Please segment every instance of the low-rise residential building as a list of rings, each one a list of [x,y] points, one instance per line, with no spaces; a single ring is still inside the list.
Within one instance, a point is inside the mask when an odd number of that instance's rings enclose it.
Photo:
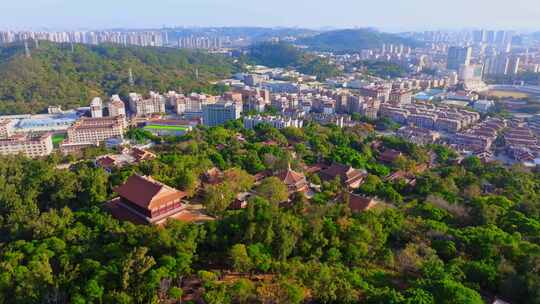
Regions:
[[[434,143],[441,138],[441,133],[427,129],[410,126],[404,126],[397,130],[396,134],[397,136],[419,145],[431,144]]]
[[[360,108],[359,110],[360,114],[364,115],[365,116],[369,119],[374,120],[378,118],[378,114],[380,109],[381,102],[379,99],[371,98],[365,98],[363,102],[360,104]]]
[[[166,95],[169,105],[173,108],[175,113],[179,115],[184,115],[194,117],[198,117],[202,116],[202,107],[206,104],[216,103],[216,96],[211,96],[203,94],[195,93],[186,96],[183,94],[179,94],[173,91],[169,91]],[[232,97],[237,98],[236,95]]]
[[[391,119],[398,123],[405,124],[411,124],[417,127],[453,133],[470,126],[480,119],[479,113],[464,109],[446,106],[438,106],[426,104],[415,104],[396,106],[389,104],[381,104],[380,115]]]
[[[305,120],[312,121],[316,122],[323,125],[329,124],[333,124],[341,128],[353,124],[351,117],[348,115],[334,114],[314,113],[310,113],[305,116]]]
[[[449,142],[452,146],[458,150],[463,151],[485,151],[490,149],[495,138],[481,136],[471,133],[457,133],[449,138]]]
[[[368,85],[370,86],[365,86],[360,88],[359,91],[361,96],[375,98],[373,99],[377,99],[382,102],[387,102],[389,99],[391,89],[392,88],[381,85]]]
[[[413,96],[412,91],[403,89],[393,89],[390,93],[388,102],[394,105],[410,104],[412,101]]]
[[[536,134],[528,125],[519,123],[512,123],[510,127],[504,132],[504,139],[505,149],[508,155],[519,162],[527,163],[531,163],[540,156],[540,143]]]
[[[462,129],[462,121],[458,119],[444,118],[438,118],[435,123],[434,128],[434,129],[445,132],[455,132]]]
[[[435,127],[435,123],[437,120],[438,116],[434,114],[430,113],[419,113],[417,114],[412,114],[408,116],[407,121],[409,123],[421,128],[434,129]]]
[[[129,93],[129,107],[131,112],[137,116],[142,116],[157,113],[165,113],[165,97],[157,93],[150,91],[149,98],[145,99],[142,95],[135,93]]]
[[[499,132],[503,130],[506,126],[506,122],[500,118],[490,118],[482,122],[463,132],[459,132],[448,138],[448,142],[459,151],[471,152],[475,151],[479,152],[484,151],[489,151]]]
[[[234,101],[238,102],[242,102],[243,106],[243,111],[246,112],[250,111],[263,112],[265,109],[266,105],[270,104],[270,92],[265,89],[245,87],[236,89],[232,92],[225,93],[224,98]]]
[[[303,124],[303,120],[289,117],[273,116],[262,116],[259,115],[255,116],[248,116],[243,118],[244,128],[251,129],[260,124],[267,124],[275,128],[280,129],[290,127],[302,128]]]
[[[30,158],[46,156],[52,153],[53,149],[52,136],[50,133],[38,134],[29,134],[24,133],[20,134],[17,134],[0,140],[0,155],[11,155],[22,154]]]

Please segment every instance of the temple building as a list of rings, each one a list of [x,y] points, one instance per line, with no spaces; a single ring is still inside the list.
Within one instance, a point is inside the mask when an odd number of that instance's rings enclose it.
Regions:
[[[213,185],[218,184],[224,181],[224,175],[222,171],[218,168],[217,167],[213,167],[203,173],[201,179],[204,184],[208,184]]]
[[[353,194],[351,193],[349,197],[349,206],[350,210],[354,213],[363,212],[371,209],[378,205],[378,202],[373,198],[360,196],[360,195]]]
[[[304,174],[297,172],[293,170],[289,167],[287,170],[283,170],[275,176],[280,179],[288,187],[289,195],[297,192],[307,192],[309,189],[309,185]]]
[[[367,176],[367,172],[363,170],[353,168],[353,167],[346,165],[334,163],[331,166],[320,171],[320,178],[326,181],[330,181],[334,180],[339,177],[341,184],[345,186],[350,189],[355,189],[359,187]]]
[[[124,220],[129,220],[141,224],[162,224],[169,218],[178,216],[184,209],[184,205],[181,200],[187,195],[185,193],[159,182],[148,176],[133,175],[122,185],[112,190],[120,196],[112,201],[108,204],[114,217]]]
[[[397,159],[402,156],[403,156],[403,153],[402,152],[391,149],[387,149],[379,155],[378,159],[383,162],[388,163],[392,163]]]

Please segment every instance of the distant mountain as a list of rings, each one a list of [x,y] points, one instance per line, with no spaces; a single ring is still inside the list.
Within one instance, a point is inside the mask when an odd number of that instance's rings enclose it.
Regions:
[[[346,29],[326,32],[313,36],[298,40],[297,43],[307,46],[314,50],[325,51],[343,52],[350,51],[355,51],[380,47],[384,44],[402,44],[410,46],[415,46],[419,44],[419,42],[393,34],[380,32],[372,29]]]
[[[169,40],[173,40],[183,37],[192,35],[201,36],[217,36],[242,37],[252,42],[259,42],[268,40],[272,38],[299,37],[303,37],[317,34],[318,32],[313,30],[300,28],[276,28],[254,27],[219,27],[215,28],[212,27],[208,28],[177,28],[167,29]]]
[[[216,88],[209,84],[210,81],[229,76],[234,72],[235,67],[230,59],[223,56],[209,54],[204,52],[159,48],[127,47],[102,45],[98,46],[75,45],[74,50],[68,45],[41,42],[39,49],[31,48],[31,58],[26,58],[23,45],[13,45],[0,48],[0,114],[12,113],[39,112],[45,110],[48,105],[55,104],[67,107],[87,105],[92,97],[99,96],[104,97],[114,94],[126,95],[131,91],[144,93],[150,90],[162,91],[183,89],[188,92],[192,90],[204,90],[210,93]],[[129,85],[129,71],[131,67],[134,78],[134,86]],[[200,78],[196,80],[196,69]]]

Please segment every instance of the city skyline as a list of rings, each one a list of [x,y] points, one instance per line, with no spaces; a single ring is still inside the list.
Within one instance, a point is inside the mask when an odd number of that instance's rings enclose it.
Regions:
[[[0,11],[4,12],[0,21],[0,29],[64,30],[126,28],[154,28],[182,26],[204,27],[239,26],[322,28],[376,27],[382,30],[394,32],[433,29],[452,29],[475,28],[532,30],[540,29],[536,23],[540,16],[540,7],[532,0],[517,0],[512,2],[512,7],[508,8],[508,2],[503,0],[486,0],[472,1],[458,0],[443,3],[425,0],[414,0],[403,3],[387,0],[373,2],[345,0],[339,0],[330,2],[321,0],[309,1],[301,0],[293,2],[281,0],[253,4],[245,0],[230,2],[215,0],[187,0],[180,3],[170,0],[161,0],[150,2],[120,0],[115,2],[100,0],[83,3],[64,0],[22,0],[0,4]]]

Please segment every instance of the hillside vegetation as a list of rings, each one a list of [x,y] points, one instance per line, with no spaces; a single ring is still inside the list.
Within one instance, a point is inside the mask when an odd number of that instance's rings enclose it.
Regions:
[[[249,51],[249,61],[254,63],[271,67],[295,68],[300,72],[305,74],[318,76],[317,77],[320,81],[338,75],[339,71],[335,65],[329,63],[327,59],[321,58],[305,52],[292,45],[285,43],[278,43],[264,42],[252,46]]]
[[[95,166],[92,159],[76,163],[68,170],[56,169],[60,156],[35,161],[21,157],[0,157],[0,303],[109,303],[306,304],[310,303],[423,304],[482,304],[496,295],[512,303],[540,304],[540,173],[517,166],[508,168],[496,163],[483,164],[478,158],[470,157],[457,164],[457,153],[444,146],[417,146],[394,137],[376,138],[369,125],[346,128],[308,124],[303,129],[289,128],[278,130],[265,125],[249,131],[237,120],[222,127],[198,128],[182,137],[168,139],[154,147],[157,159],[113,169],[110,174]],[[171,220],[161,227],[136,225],[112,219],[104,203],[115,196],[112,190],[134,173],[146,175],[188,193],[191,201],[200,201],[217,220],[201,224],[190,224]],[[253,175],[268,171],[275,175],[290,166],[298,173],[320,161],[327,163],[338,162],[367,170],[369,174],[354,194],[378,198],[383,202],[368,211],[353,213],[349,206],[352,196],[340,180],[321,180],[322,174],[308,173],[308,181],[321,186],[310,200],[301,193],[292,194],[287,204],[288,188],[279,178],[269,177],[256,184]],[[202,173],[215,166],[223,170],[224,178],[219,183],[200,186]],[[228,210],[230,205],[244,190],[253,192],[244,210]],[[381,152],[394,148],[403,154],[390,163],[380,161]],[[414,174],[414,184],[402,179],[391,181],[387,177],[395,172]]]
[[[299,40],[298,43],[309,46],[312,49],[322,51],[345,52],[356,51],[364,49],[369,49],[381,47],[384,44],[402,44],[410,46],[416,46],[418,42],[410,39],[404,38],[394,34],[380,32],[370,29],[346,29],[326,32]]]
[[[0,48],[0,114],[10,113],[37,112],[43,111],[49,104],[57,104],[66,107],[86,105],[92,97],[116,94],[125,95],[131,91],[144,92],[151,90],[162,91],[183,89],[184,91],[199,90],[211,91],[215,89],[208,81],[229,76],[235,68],[230,60],[222,56],[209,54],[203,52],[157,48],[127,47],[105,45],[95,46],[75,45],[73,52],[70,46],[41,42],[39,49],[31,48],[31,58],[25,57],[23,45],[13,45]],[[129,85],[129,71],[131,67],[134,77],[134,86]],[[196,79],[195,69],[199,69],[199,80]]]

